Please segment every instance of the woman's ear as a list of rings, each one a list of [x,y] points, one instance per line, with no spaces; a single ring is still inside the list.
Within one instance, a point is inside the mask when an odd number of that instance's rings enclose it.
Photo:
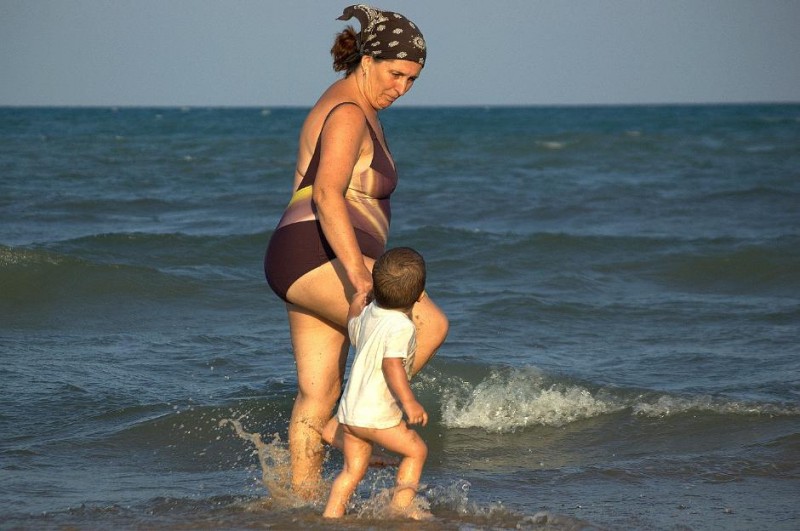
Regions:
[[[369,71],[368,70],[372,65],[374,61],[373,57],[368,55],[364,55],[361,57],[361,61],[360,64],[363,71],[365,72]]]

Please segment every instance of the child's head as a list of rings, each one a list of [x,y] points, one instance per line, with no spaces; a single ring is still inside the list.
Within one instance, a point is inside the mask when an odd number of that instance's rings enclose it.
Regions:
[[[406,309],[411,307],[420,297],[425,287],[426,275],[425,263],[421,255],[409,247],[400,247],[391,249],[378,258],[374,265],[372,273],[373,281],[373,292],[375,300],[380,307],[388,309]]]

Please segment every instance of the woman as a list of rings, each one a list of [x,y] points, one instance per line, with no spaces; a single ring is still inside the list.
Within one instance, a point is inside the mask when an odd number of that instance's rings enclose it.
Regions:
[[[334,69],[346,75],[329,87],[310,111],[301,130],[293,196],[269,243],[265,259],[265,274],[272,289],[285,301],[298,376],[298,391],[288,428],[293,490],[307,500],[319,497],[323,455],[322,428],[331,417],[341,389],[349,345],[346,322],[350,297],[357,292],[369,292],[372,287],[371,269],[375,260],[382,254],[387,243],[390,213],[389,198],[397,183],[395,169],[377,114],[411,89],[425,64],[426,48],[423,36],[413,23],[401,15],[363,5],[348,6],[339,20],[358,19],[362,29],[357,35],[350,25],[337,36],[332,49]],[[417,372],[426,364],[445,339],[449,325],[445,314],[425,295],[412,311],[417,333],[417,351],[412,374]]]

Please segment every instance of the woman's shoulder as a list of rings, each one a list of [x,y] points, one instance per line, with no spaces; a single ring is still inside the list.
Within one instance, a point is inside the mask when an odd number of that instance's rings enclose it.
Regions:
[[[354,125],[358,122],[363,122],[366,116],[365,112],[347,91],[338,90],[334,91],[329,89],[315,104],[311,110],[306,120],[306,125],[310,125],[312,129],[320,130],[322,125],[331,120],[335,117],[336,121],[344,121],[349,123],[349,125]]]
[[[361,107],[357,103],[347,100],[334,102],[329,107],[324,121],[328,121],[334,118],[338,121],[344,121],[353,123],[365,121],[365,114]]]
[[[324,97],[319,99],[309,112],[304,122],[301,135],[304,143],[311,151],[325,128],[331,126],[335,129],[342,128],[353,130],[365,127],[365,114],[357,104],[346,99],[330,97]]]
[[[357,103],[350,101],[333,101],[321,107],[313,130],[318,132],[317,136],[322,136],[339,141],[343,140],[342,135],[346,138],[364,138],[368,138],[367,129],[367,119],[365,113]]]

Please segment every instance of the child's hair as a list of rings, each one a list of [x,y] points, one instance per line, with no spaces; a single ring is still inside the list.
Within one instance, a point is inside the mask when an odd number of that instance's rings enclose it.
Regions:
[[[385,252],[375,263],[372,271],[373,283],[373,292],[375,300],[380,307],[388,309],[403,309],[410,308],[419,298],[425,288],[426,276],[426,269],[423,257],[413,249],[406,247],[398,247]]]

